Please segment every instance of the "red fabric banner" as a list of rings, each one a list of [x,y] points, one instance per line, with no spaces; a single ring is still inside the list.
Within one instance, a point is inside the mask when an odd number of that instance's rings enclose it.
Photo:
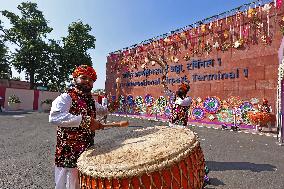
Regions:
[[[33,110],[38,110],[38,107],[39,103],[38,105],[39,94],[39,90],[34,90],[34,97],[33,106]]]
[[[4,107],[5,99],[6,87],[0,87],[0,104],[3,108]]]

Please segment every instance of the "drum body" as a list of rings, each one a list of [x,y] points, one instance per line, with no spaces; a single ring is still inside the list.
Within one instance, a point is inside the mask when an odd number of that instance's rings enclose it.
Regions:
[[[148,145],[144,145],[145,149],[138,144],[137,147],[139,150],[133,151],[134,155],[129,158],[143,158],[143,151],[146,153],[148,152],[152,155],[145,155],[145,161],[141,161],[125,162],[122,157],[121,161],[115,160],[116,165],[111,163],[95,170],[94,167],[96,163],[90,166],[85,162],[86,158],[91,160],[92,155],[98,154],[102,155],[102,151],[94,152],[96,146],[87,153],[84,152],[78,161],[78,167],[80,175],[80,186],[85,189],[89,188],[110,189],[135,189],[141,188],[146,189],[165,188],[178,189],[182,188],[187,189],[200,189],[203,185],[205,172],[204,169],[205,165],[204,156],[200,146],[199,141],[194,138],[187,143],[189,144],[178,144],[182,146],[176,150],[174,145],[181,141],[164,142],[160,141],[152,142],[151,146],[155,148],[150,150]],[[179,135],[181,133],[178,133],[188,129],[178,128],[163,128],[166,129],[157,135],[164,135],[161,133],[166,132],[169,134],[173,129],[173,134]],[[117,159],[123,154],[126,156],[129,154],[125,153],[118,155]],[[147,138],[147,135],[143,135],[143,139]],[[146,140],[141,143],[148,144]],[[135,144],[130,147],[130,154],[131,150]],[[166,146],[171,143],[174,146]],[[142,154],[140,155],[135,155],[137,152]],[[124,165],[120,167],[119,162]],[[151,154],[152,150],[157,151]],[[156,138],[159,140],[162,138],[158,137]],[[115,151],[120,150],[117,147]],[[160,127],[156,127],[159,131]],[[194,134],[190,136],[196,137]],[[95,158],[95,161],[100,160]],[[156,135],[153,133],[149,135]],[[156,146],[158,142],[160,145]],[[184,135],[178,136],[183,137]],[[110,152],[109,148],[107,151]],[[153,138],[153,136],[148,138]]]

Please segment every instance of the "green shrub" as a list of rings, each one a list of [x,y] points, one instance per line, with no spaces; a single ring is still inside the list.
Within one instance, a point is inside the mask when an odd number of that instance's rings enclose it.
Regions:
[[[45,99],[45,100],[40,103],[43,104],[45,103],[46,104],[52,104],[53,99],[52,101],[52,99]]]
[[[14,95],[11,95],[8,99],[8,103],[21,103],[21,102],[18,96],[17,96],[13,94]]]

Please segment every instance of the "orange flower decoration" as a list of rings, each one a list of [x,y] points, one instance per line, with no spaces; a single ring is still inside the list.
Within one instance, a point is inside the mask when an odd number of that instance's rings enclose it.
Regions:
[[[206,25],[204,24],[202,25],[201,26],[201,30],[203,33],[206,32]]]
[[[89,77],[94,81],[96,81],[97,77],[96,71],[91,67],[87,65],[82,65],[78,67],[74,70],[74,71],[72,75],[74,79],[75,78],[76,78],[81,75],[85,75]]]
[[[228,39],[229,35],[229,31],[227,30],[225,30],[223,34],[224,38],[227,39]]]
[[[247,13],[248,16],[246,17],[251,18],[256,15],[256,13],[255,9],[251,8],[250,8]]]

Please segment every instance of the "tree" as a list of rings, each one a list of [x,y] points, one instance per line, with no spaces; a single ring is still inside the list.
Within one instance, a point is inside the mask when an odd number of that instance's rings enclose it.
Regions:
[[[39,75],[35,78],[39,81],[44,84],[43,85],[48,87],[50,91],[63,91],[66,87],[66,83],[69,79],[69,75],[67,73],[67,68],[68,66],[63,62],[65,62],[63,56],[63,49],[60,45],[60,41],[50,40],[49,40],[48,48],[47,52],[48,52],[47,56],[45,57],[45,61],[41,70],[39,70]]]
[[[26,72],[26,76],[29,80],[31,85],[31,89],[34,89],[36,81],[36,76],[39,75],[39,70],[42,69],[42,65],[45,60],[47,52],[47,45],[44,40],[46,38],[46,34],[51,32],[52,28],[48,27],[46,21],[42,12],[38,10],[36,3],[24,2],[17,6],[21,13],[21,17],[15,14],[6,10],[2,11],[2,15],[8,18],[12,26],[8,29],[1,29],[4,33],[6,39],[13,43],[17,46],[14,53],[12,53],[12,63],[19,72],[24,71]]]
[[[7,48],[4,43],[4,42],[0,40],[0,79],[10,79],[12,75],[11,73],[11,69],[9,65],[7,52]]]
[[[4,36],[0,35],[0,79],[10,79],[12,77],[11,70],[10,65],[9,67],[8,55],[8,51],[7,47],[6,47],[4,42],[3,37]],[[1,24],[1,20],[0,23],[0,28],[2,28]]]
[[[67,67],[64,67],[70,76],[75,67],[84,64],[91,66],[92,64],[91,58],[89,53],[87,51],[91,49],[95,49],[95,44],[96,38],[92,35],[88,33],[93,29],[87,24],[84,24],[80,21],[76,22],[74,22],[69,25],[68,30],[68,36],[63,38],[64,57],[64,61],[67,61],[63,64]]]
[[[44,57],[45,61],[42,65],[42,70],[38,70],[40,74],[36,77],[38,81],[40,81],[51,90],[56,91],[63,91],[66,87],[66,83],[71,82],[69,77],[72,73],[75,67],[82,64],[92,65],[91,57],[87,51],[95,48],[95,37],[89,34],[91,28],[88,24],[84,25],[81,21],[77,22],[74,22],[68,26],[68,36],[62,39],[63,46],[60,45],[60,41],[49,40],[48,49],[48,57]]]
[[[61,91],[65,88],[67,82],[70,82],[69,76],[70,76],[76,66],[83,64],[92,65],[91,58],[88,50],[95,48],[95,37],[88,33],[93,29],[88,24],[84,24],[80,21],[71,23],[68,28],[68,35],[62,39],[62,42],[53,40],[47,40],[45,35],[52,31],[52,28],[48,27],[47,23],[41,11],[38,10],[36,3],[26,2],[20,4],[17,8],[20,10],[21,14],[20,16],[6,10],[5,11],[1,11],[2,15],[8,18],[11,24],[11,28],[7,29],[0,27],[0,29],[4,34],[6,40],[16,45],[15,52],[11,53],[11,64],[20,72],[25,71],[26,75],[26,79],[30,81],[31,89],[35,89],[35,84],[40,84],[52,90]]]

